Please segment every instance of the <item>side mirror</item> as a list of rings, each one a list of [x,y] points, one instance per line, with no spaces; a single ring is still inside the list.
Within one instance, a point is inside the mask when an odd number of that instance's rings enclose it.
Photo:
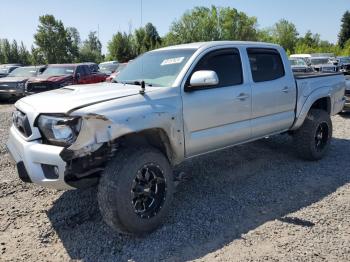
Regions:
[[[80,80],[81,76],[80,73],[77,73],[76,75],[76,79],[79,80]]]
[[[219,79],[215,71],[203,70],[199,71],[196,71],[192,76],[188,87],[186,87],[187,91],[189,91],[193,89],[197,89],[203,87],[205,88],[206,87],[214,86],[219,84]]]

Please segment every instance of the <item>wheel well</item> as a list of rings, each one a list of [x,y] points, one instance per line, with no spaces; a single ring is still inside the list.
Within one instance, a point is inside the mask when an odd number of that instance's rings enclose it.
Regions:
[[[329,97],[326,97],[319,99],[312,104],[311,109],[320,109],[326,111],[329,115],[331,112],[331,101]]]
[[[116,142],[122,146],[127,146],[146,145],[150,145],[160,150],[168,159],[170,163],[173,163],[173,151],[170,144],[170,141],[166,133],[163,129],[156,128],[154,129],[149,129],[139,132],[131,133],[124,136],[118,138]]]

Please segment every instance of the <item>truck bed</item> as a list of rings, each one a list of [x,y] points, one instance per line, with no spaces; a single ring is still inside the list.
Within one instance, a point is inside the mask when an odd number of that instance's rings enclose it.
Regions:
[[[294,73],[295,80],[296,79],[304,79],[309,78],[322,77],[338,75],[342,75],[344,74],[340,72],[332,73],[325,73],[313,72],[309,73],[297,72],[298,73]]]

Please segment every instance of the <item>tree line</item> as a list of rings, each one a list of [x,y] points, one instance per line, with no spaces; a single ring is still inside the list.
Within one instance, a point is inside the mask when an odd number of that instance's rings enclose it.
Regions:
[[[152,23],[148,23],[143,27],[138,28],[132,32],[117,32],[108,43],[107,48],[108,52],[106,55],[102,54],[102,45],[95,31],[91,31],[86,39],[82,41],[78,30],[73,27],[65,27],[63,23],[52,15],[46,15],[40,16],[37,31],[34,35],[34,42],[29,51],[21,41],[20,45],[16,40],[10,41],[6,39],[0,39],[0,64],[6,63],[37,64],[81,62],[94,62],[98,63],[105,60],[117,60],[121,62],[126,62],[147,51],[165,46],[202,41],[227,40],[260,41],[275,43],[279,44],[285,48],[289,54],[294,53],[333,53],[337,55],[350,55],[350,12],[346,11],[341,19],[341,29],[338,36],[338,43],[334,44],[321,39],[319,34],[308,31],[304,35],[300,35],[296,27],[292,22],[282,19],[269,28],[259,29],[257,17],[251,17],[235,8],[210,6],[212,7],[197,7],[184,13],[179,19],[174,21],[170,27],[169,32],[161,38],[156,28]]]

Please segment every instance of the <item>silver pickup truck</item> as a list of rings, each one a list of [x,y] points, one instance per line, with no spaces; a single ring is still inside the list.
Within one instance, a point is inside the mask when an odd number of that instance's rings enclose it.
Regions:
[[[19,176],[23,181],[59,189],[79,188],[98,183],[98,201],[101,213],[106,223],[119,232],[130,234],[142,234],[153,230],[160,225],[170,206],[174,189],[172,167],[190,158],[265,137],[287,132],[295,138],[295,144],[301,157],[310,160],[320,160],[329,148],[332,135],[331,116],[341,111],[344,105],[345,80],[342,74],[313,74],[294,76],[286,53],[280,46],[266,43],[228,42],[195,43],[164,48],[143,54],[128,65],[118,76],[114,83],[102,83],[89,85],[71,86],[23,98],[16,103],[7,147],[17,165]]]

